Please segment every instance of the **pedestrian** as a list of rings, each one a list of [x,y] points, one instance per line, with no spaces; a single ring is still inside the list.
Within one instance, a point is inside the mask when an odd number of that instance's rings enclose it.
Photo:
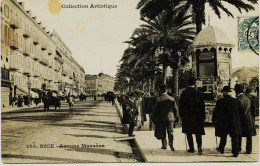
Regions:
[[[18,97],[18,107],[22,107],[22,98],[20,94]]]
[[[151,98],[150,96],[148,99],[147,113],[149,114],[149,130],[153,130],[154,128],[154,124],[152,120],[152,116],[154,112],[154,109],[156,104],[156,100],[157,98],[154,92],[152,90],[150,93]]]
[[[129,128],[128,133],[129,136],[134,136],[133,133],[134,128],[136,125],[136,120],[138,113],[137,108],[135,102],[135,94],[132,92],[131,92],[128,97],[128,99],[125,104],[126,104],[126,113],[127,115],[125,116],[129,117],[128,120],[127,122],[126,120],[126,124],[129,124]]]
[[[189,146],[188,152],[190,153],[194,153],[195,151],[194,147],[192,134],[195,134],[198,150],[198,154],[201,155],[202,153],[202,135],[205,135],[204,127],[205,113],[205,109],[204,98],[203,93],[195,89],[196,78],[192,77],[188,80],[188,84],[189,86],[187,89],[183,91],[180,97],[179,106],[179,110],[180,116],[182,120],[182,132],[186,134]]]
[[[75,101],[73,97],[69,94],[68,96],[69,110],[69,115],[70,117],[73,113],[75,116]]]
[[[236,84],[235,86],[235,90],[237,98],[239,101],[239,102],[241,109],[241,113],[240,117],[241,127],[242,137],[246,137],[247,141],[246,142],[246,152],[247,154],[251,154],[252,152],[252,136],[254,136],[256,135],[255,120],[255,110],[253,101],[244,93],[244,89],[243,85],[239,84]],[[242,142],[242,138],[240,136],[239,141],[239,148],[240,152],[242,150],[241,146]]]
[[[212,121],[214,123],[215,127],[215,136],[220,137],[220,142],[218,147],[217,150],[218,151],[222,154],[224,153],[225,147],[227,140],[227,135],[231,136],[232,152],[233,156],[236,157],[239,155],[239,138],[241,135],[240,115],[240,111],[241,109],[238,100],[232,97],[231,96],[230,92],[232,92],[229,86],[224,86],[222,91],[223,95],[222,99],[217,100],[216,106],[213,112]]]
[[[12,107],[14,107],[16,102],[17,98],[15,95],[12,99]]]
[[[153,116],[157,116],[157,118],[160,118],[160,124],[156,124],[161,126],[162,133],[161,142],[162,140],[162,145],[161,149],[167,149],[166,131],[167,131],[169,144],[171,150],[173,151],[175,150],[173,146],[173,131],[174,123],[175,119],[178,119],[178,110],[177,105],[175,99],[167,94],[165,85],[161,85],[160,89],[162,94],[161,96],[157,98],[157,102],[155,107],[154,114]]]

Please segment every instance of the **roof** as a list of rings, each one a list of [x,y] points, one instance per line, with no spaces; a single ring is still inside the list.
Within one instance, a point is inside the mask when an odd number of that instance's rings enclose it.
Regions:
[[[210,26],[208,26],[199,32],[199,33],[195,38],[193,42],[193,45],[200,45],[217,44],[232,44],[231,42],[225,33],[220,29],[216,27]]]

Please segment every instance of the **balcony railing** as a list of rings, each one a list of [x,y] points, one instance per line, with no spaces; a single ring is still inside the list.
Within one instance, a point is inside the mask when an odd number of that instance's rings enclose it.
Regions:
[[[34,36],[33,39],[33,43],[34,45],[38,45],[39,43],[39,38]]]
[[[40,63],[46,66],[49,64],[48,59],[44,58],[43,57],[40,61]]]
[[[15,19],[12,17],[10,19],[10,26],[15,29],[18,29],[19,27],[19,22]]]
[[[28,56],[30,56],[30,52],[29,48],[25,48],[23,51],[23,55]]]
[[[41,76],[40,72],[34,71],[33,76],[36,77],[40,77]]]
[[[10,48],[14,50],[18,49],[19,47],[18,41],[12,40],[11,40],[10,44]]]
[[[30,38],[31,35],[29,30],[25,29],[23,31],[23,36],[26,38]]]
[[[54,55],[54,59],[58,61],[63,64],[64,62],[62,58],[63,57],[57,56],[59,55]]]

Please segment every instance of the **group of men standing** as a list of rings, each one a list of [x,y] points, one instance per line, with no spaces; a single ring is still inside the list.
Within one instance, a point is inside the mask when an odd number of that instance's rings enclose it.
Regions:
[[[189,87],[183,91],[178,102],[178,99],[167,94],[165,85],[160,86],[161,94],[157,99],[151,117],[152,122],[155,124],[155,137],[162,140],[162,149],[167,149],[166,132],[168,135],[169,146],[172,151],[175,151],[173,144],[174,135],[173,134],[174,124],[179,123],[181,118],[182,126],[182,132],[185,133],[190,148],[186,151],[193,154],[195,151],[193,140],[193,134],[195,135],[197,144],[198,152],[199,156],[203,153],[202,148],[202,135],[205,135],[204,125],[205,115],[205,109],[204,96],[202,92],[195,89],[196,79],[192,77],[188,81]],[[251,98],[244,93],[244,89],[240,84],[236,84],[235,89],[237,98],[233,98],[230,94],[231,90],[229,86],[223,87],[223,98],[219,99],[213,112],[213,116],[212,121],[215,125],[215,135],[220,138],[220,143],[217,149],[220,153],[224,153],[224,151],[227,139],[227,135],[230,135],[232,142],[232,153],[234,157],[237,157],[241,148],[241,137],[247,137],[246,148],[246,153],[250,154],[252,151],[252,136],[256,135],[256,131],[254,123],[255,115],[255,110],[254,103]],[[125,108],[126,112],[130,113],[129,122],[129,136],[133,136],[133,130],[136,124],[135,119],[138,113],[134,100],[134,93],[130,93],[127,101],[126,99]]]

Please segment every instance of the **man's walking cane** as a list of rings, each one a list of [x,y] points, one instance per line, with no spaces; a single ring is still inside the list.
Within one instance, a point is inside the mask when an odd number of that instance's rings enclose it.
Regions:
[[[185,133],[185,140],[186,150],[187,152],[187,135]]]
[[[216,145],[217,155],[218,153],[218,147],[217,136],[216,137]]]

